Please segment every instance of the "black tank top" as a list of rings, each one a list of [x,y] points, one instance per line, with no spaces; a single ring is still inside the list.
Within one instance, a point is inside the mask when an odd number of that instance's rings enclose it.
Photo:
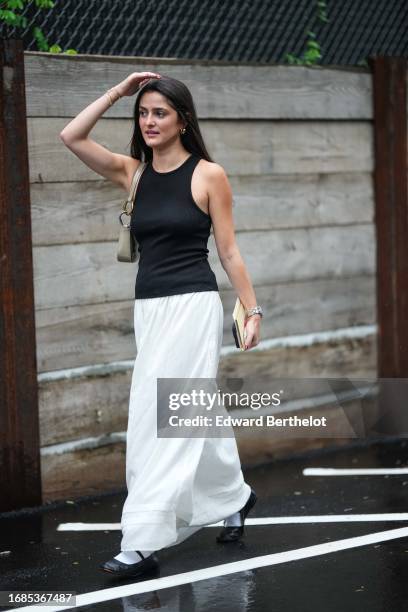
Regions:
[[[157,172],[150,161],[142,173],[137,189],[130,227],[139,245],[140,256],[135,288],[135,299],[165,296],[190,292],[207,291],[219,291],[215,275],[209,264],[207,244],[211,226],[211,217],[202,210],[194,201],[191,190],[191,182],[193,171],[201,157],[191,154],[177,169],[167,172]]]

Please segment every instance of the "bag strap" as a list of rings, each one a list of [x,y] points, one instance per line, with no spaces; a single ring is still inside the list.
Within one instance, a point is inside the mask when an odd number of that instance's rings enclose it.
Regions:
[[[129,215],[133,212],[134,201],[137,188],[140,178],[144,170],[148,163],[141,161],[136,170],[133,177],[128,198],[125,202],[123,207],[123,211]],[[130,212],[128,212],[128,203],[132,204],[131,205]]]

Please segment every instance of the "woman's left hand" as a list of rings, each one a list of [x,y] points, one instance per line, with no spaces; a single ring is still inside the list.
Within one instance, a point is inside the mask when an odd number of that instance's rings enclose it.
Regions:
[[[245,321],[244,334],[245,350],[255,347],[259,343],[260,331],[260,325],[261,315],[255,314],[247,317]]]

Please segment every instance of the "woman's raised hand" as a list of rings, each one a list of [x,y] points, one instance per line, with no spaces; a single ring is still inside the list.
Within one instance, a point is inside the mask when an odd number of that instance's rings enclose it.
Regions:
[[[152,78],[161,78],[160,74],[152,72],[133,72],[124,80],[117,85],[115,87],[121,96],[133,96],[137,92],[139,88]]]

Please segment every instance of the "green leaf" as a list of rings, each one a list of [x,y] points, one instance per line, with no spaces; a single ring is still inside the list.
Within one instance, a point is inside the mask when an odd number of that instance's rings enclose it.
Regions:
[[[37,7],[45,9],[49,9],[54,7],[54,2],[51,1],[53,0],[36,0],[36,3]]]
[[[74,49],[68,49],[62,53],[65,53],[63,54],[72,55],[76,55],[78,52]]]
[[[24,5],[22,1],[20,0],[7,0],[7,7],[12,10],[22,10],[24,9]]]
[[[53,44],[55,45],[50,46],[48,50],[51,53],[61,53],[62,49],[58,44]]]
[[[35,26],[32,31],[32,33],[37,43],[37,45],[40,51],[48,51],[49,46],[47,40],[44,35],[42,31],[39,27]]]
[[[4,21],[7,24],[12,26],[16,24],[17,20],[17,16],[11,11],[7,10],[0,10],[0,20]]]
[[[307,51],[305,55],[310,59],[311,58],[320,58],[321,56],[318,50],[311,49]]]

